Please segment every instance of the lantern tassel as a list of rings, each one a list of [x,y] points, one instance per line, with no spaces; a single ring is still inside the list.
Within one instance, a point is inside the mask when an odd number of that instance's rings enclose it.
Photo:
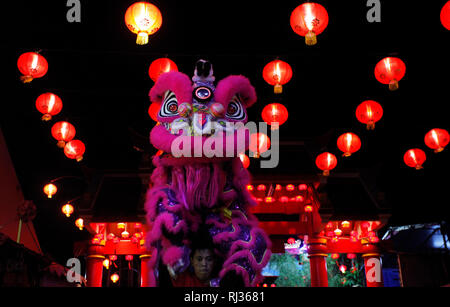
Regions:
[[[279,94],[282,93],[282,85],[280,84],[276,84],[274,87],[274,92],[275,94]]]
[[[60,148],[64,148],[66,143],[64,143],[66,142],[61,140],[57,142],[57,146]]]
[[[444,147],[440,147],[436,149],[433,151],[436,153],[442,152],[444,149]]]
[[[21,76],[20,79],[22,82],[23,83],[30,83],[33,79],[33,77],[31,76]]]
[[[375,123],[373,121],[369,121],[367,124],[367,130],[374,130],[375,128]]]
[[[305,39],[305,41],[306,45],[311,46],[316,44],[317,42],[317,38],[316,34],[312,31],[310,31],[306,34]]]
[[[49,114],[44,114],[41,118],[42,121],[48,121],[52,119],[52,116]]]
[[[137,36],[136,44],[140,45],[144,45],[148,43],[149,40],[148,35],[146,32],[139,32]]]
[[[394,79],[390,81],[389,85],[389,89],[390,91],[394,91],[398,89],[399,88],[399,84],[397,80]]]
[[[419,170],[423,169],[423,166],[422,165],[418,165],[414,167],[417,169],[415,170]]]
[[[329,176],[330,175],[330,171],[328,170],[324,170],[323,172],[323,176]]]

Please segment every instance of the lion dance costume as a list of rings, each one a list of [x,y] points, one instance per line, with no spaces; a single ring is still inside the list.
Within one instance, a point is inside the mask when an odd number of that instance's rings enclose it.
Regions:
[[[150,141],[162,154],[154,155],[153,162],[155,168],[151,176],[151,182],[146,201],[147,220],[151,228],[146,241],[147,247],[152,252],[152,259],[149,264],[151,286],[158,286],[159,268],[161,264],[166,266],[171,275],[183,273],[189,265],[190,237],[201,227],[206,228],[215,248],[214,252],[224,259],[218,278],[223,279],[228,275],[239,276],[245,286],[254,286],[262,280],[261,271],[270,259],[270,240],[263,230],[258,227],[258,221],[247,209],[257,204],[246,188],[249,181],[249,173],[243,166],[238,154],[247,149],[249,141],[249,131],[243,126],[247,121],[246,109],[256,102],[255,90],[246,77],[238,75],[227,76],[215,86],[212,65],[207,61],[201,60],[196,63],[193,79],[178,71],[174,71],[161,74],[149,94],[151,101],[159,104],[158,123],[150,132]],[[213,151],[214,155],[208,154],[206,147]],[[204,150],[198,155],[199,148]]]

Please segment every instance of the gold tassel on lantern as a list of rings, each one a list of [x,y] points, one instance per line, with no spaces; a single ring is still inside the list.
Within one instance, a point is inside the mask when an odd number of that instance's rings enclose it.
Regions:
[[[149,37],[147,33],[145,32],[139,32],[137,36],[136,44],[137,43],[139,45],[144,45],[148,43],[149,39]]]
[[[317,39],[316,35],[313,31],[309,31],[306,35],[305,37],[305,41],[306,45],[311,46],[316,44],[317,43]]]
[[[394,79],[390,81],[389,85],[389,89],[390,91],[394,91],[398,89],[399,88],[399,84],[397,80]]]

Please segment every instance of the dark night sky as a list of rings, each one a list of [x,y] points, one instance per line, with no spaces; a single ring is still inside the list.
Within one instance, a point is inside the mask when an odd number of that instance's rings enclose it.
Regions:
[[[330,18],[328,27],[318,38],[317,46],[306,47],[303,38],[294,33],[289,24],[290,13],[303,1],[252,2],[247,1],[151,1],[160,8],[163,18],[163,26],[144,47],[135,44],[135,36],[124,25],[124,12],[134,1],[82,1],[81,23],[67,23],[65,1],[19,1],[3,11],[7,15],[8,25],[3,27],[2,45],[6,55],[3,74],[7,79],[0,117],[2,129],[26,198],[35,200],[40,213],[34,222],[44,250],[53,254],[59,253],[51,243],[50,237],[57,235],[61,250],[70,252],[72,241],[84,237],[60,212],[60,204],[45,199],[41,191],[43,181],[66,175],[82,175],[82,167],[93,169],[137,169],[142,154],[134,150],[130,129],[146,138],[154,123],[148,116],[148,92],[153,84],[147,74],[150,63],[155,59],[166,55],[177,63],[179,70],[191,76],[194,63],[201,57],[213,62],[217,81],[230,74],[241,74],[249,78],[258,93],[258,103],[248,111],[250,120],[260,121],[261,110],[266,104],[276,101],[283,103],[289,110],[289,119],[280,129],[280,141],[309,141],[328,135],[313,154],[326,150],[340,156],[336,144],[337,136],[349,130],[359,135],[363,143],[361,150],[346,160],[340,159],[335,172],[364,171],[377,189],[385,193],[393,215],[391,223],[396,224],[448,220],[449,149],[435,155],[422,141],[426,132],[433,128],[450,129],[446,106],[448,102],[450,34],[439,22],[440,10],[446,1],[432,1],[415,6],[409,1],[381,1],[381,23],[369,23],[366,19],[366,1],[316,1],[326,7]],[[38,95],[49,90],[62,98],[65,107],[56,120],[67,119],[76,126],[78,138],[85,142],[87,149],[84,161],[79,164],[66,158],[55,145],[50,133],[51,123],[42,122],[34,104]],[[391,92],[375,79],[373,72],[376,63],[387,55],[399,56],[408,68],[398,91]],[[22,52],[40,50],[49,62],[49,70],[46,76],[29,84],[20,83],[16,60]],[[274,96],[272,88],[261,78],[264,65],[277,57],[287,62],[293,67],[293,77],[280,96]],[[354,115],[358,104],[367,99],[377,100],[384,107],[384,116],[373,131],[367,131]],[[258,169],[255,162],[250,168],[251,173],[267,175],[299,170],[300,161],[282,150],[280,165],[275,169]],[[422,148],[427,154],[424,170],[416,171],[403,164],[403,154],[412,147]],[[73,195],[67,195],[66,199],[77,196],[84,187],[74,179],[71,183]]]

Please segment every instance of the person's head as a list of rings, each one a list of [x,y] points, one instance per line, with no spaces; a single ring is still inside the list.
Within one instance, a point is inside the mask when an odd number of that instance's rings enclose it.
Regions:
[[[191,258],[191,263],[195,274],[198,279],[203,282],[207,281],[212,278],[213,273],[216,265],[216,257],[212,248],[206,247],[205,248],[199,247],[194,250]]]

